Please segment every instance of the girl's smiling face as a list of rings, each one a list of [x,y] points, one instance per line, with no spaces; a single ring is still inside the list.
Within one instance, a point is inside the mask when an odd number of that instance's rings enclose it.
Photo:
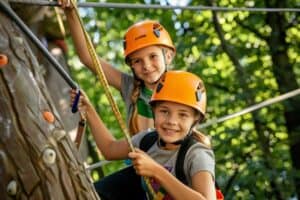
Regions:
[[[167,66],[171,61],[172,59],[172,55],[166,51],[165,50],[165,55],[164,55],[162,47],[153,45],[152,46],[146,47],[141,49],[134,52],[130,55],[130,65],[133,70],[135,74],[139,79],[143,80],[147,88],[152,89],[153,89],[157,81],[165,71]]]
[[[163,141],[167,143],[166,147],[172,148],[173,145],[168,143],[172,143],[182,139],[187,135],[192,127],[199,118],[200,117],[198,113],[194,108],[181,104],[173,102],[167,101],[156,102],[153,108],[154,114],[155,127],[160,137]]]

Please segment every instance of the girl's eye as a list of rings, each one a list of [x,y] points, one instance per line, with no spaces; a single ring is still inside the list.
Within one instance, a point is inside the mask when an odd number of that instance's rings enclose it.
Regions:
[[[158,111],[162,114],[167,115],[168,114],[168,110],[162,109],[161,109]]]
[[[182,118],[186,118],[190,116],[186,113],[179,113],[179,116]]]
[[[138,64],[140,63],[140,59],[131,59],[131,65]]]
[[[151,54],[150,57],[152,59],[154,59],[158,57],[156,54]]]

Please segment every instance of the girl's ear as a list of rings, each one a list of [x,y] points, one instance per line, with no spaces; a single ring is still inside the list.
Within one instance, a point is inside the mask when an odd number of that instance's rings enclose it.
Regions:
[[[197,124],[203,120],[203,116],[197,111],[195,109],[195,120],[194,124],[196,125]]]
[[[172,50],[168,49],[166,49],[165,53],[167,65],[170,65],[171,64],[174,57],[174,52]]]

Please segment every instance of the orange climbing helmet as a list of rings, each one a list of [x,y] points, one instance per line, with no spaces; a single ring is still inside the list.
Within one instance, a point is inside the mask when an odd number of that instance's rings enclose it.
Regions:
[[[152,96],[150,102],[152,104],[157,101],[169,101],[186,105],[191,107],[195,109],[201,113],[204,118],[206,110],[206,102],[207,100],[205,87],[202,80],[196,75],[189,72],[181,71],[166,71],[160,79]]]
[[[167,47],[171,49],[175,52],[175,48],[168,32],[167,31],[159,22],[150,20],[146,20],[137,23],[128,28],[124,38],[124,50],[125,60],[127,56],[135,51],[148,46],[153,45],[161,45]]]

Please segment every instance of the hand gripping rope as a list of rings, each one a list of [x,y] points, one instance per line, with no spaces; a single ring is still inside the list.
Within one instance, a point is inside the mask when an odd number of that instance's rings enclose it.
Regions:
[[[78,86],[65,71],[62,67],[43,45],[40,41],[31,31],[26,25],[10,7],[6,5],[6,3],[0,0],[0,7],[19,27],[46,57],[50,63],[54,66],[57,71],[72,89],[76,89],[78,92],[75,98],[74,102],[72,106],[72,112],[74,113],[78,111],[77,105],[79,101],[80,91]],[[71,0],[71,2],[75,10],[75,12],[80,22],[82,30],[83,30],[88,48],[89,53],[93,61],[93,66],[97,73],[99,79],[104,88],[107,97],[112,107],[112,109],[123,131],[127,141],[130,147],[131,151],[134,151],[134,148],[131,142],[130,138],[129,133],[125,124],[109,90],[109,87],[103,71],[100,62],[97,57],[97,55],[88,34],[85,30],[83,24],[79,15],[78,10],[74,2]],[[147,186],[152,196],[156,196],[154,191],[150,184],[149,178],[145,177],[144,178]]]
[[[6,5],[6,3],[2,1],[0,1],[0,7],[7,15],[9,17],[16,23],[19,27],[46,57],[50,63],[54,66],[57,71],[72,89],[76,89],[78,91],[74,102],[72,106],[72,111],[73,113],[77,112],[78,108],[77,107],[80,95],[79,88],[77,84],[75,83],[58,62],[49,52],[40,41],[31,31],[26,25],[10,7]]]
[[[123,132],[130,147],[131,151],[135,151],[131,141],[128,130],[122,118],[119,110],[115,103],[115,102],[109,89],[108,83],[105,76],[100,62],[98,58],[95,50],[88,34],[84,28],[83,23],[79,15],[78,9],[76,5],[73,0],[70,0],[73,7],[74,7],[75,11],[77,17],[80,22],[81,28],[84,33],[85,38],[89,53],[92,59],[93,63],[93,67],[96,71],[98,77],[101,83],[104,88],[105,93],[112,107],[112,109],[121,127],[124,132]],[[150,183],[150,179],[147,177],[143,177],[143,178],[150,193],[150,195],[154,197],[154,199],[158,199],[155,197],[157,196]]]
[[[76,4],[75,4],[73,0],[70,0],[71,3],[75,11],[77,17],[80,23],[82,31],[83,31],[88,50],[93,62],[93,67],[96,71],[98,77],[104,89],[104,91],[111,105],[113,111],[117,119],[120,126],[124,132],[124,134],[126,138],[131,150],[133,151],[134,149],[130,139],[129,133],[125,124],[122,118],[119,110],[115,102],[109,89],[109,86],[100,62],[97,55],[90,38],[84,27],[83,23],[79,15],[78,9]]]

